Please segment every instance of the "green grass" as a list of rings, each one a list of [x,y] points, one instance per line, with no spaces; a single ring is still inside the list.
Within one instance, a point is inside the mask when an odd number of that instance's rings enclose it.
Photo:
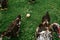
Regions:
[[[7,30],[6,29],[9,25],[16,17],[16,16],[20,14],[22,18],[21,19],[22,21],[20,22],[22,22],[20,30],[20,37],[18,39],[16,38],[9,39],[11,40],[35,40],[35,36],[33,35],[35,35],[35,31],[37,27],[39,24],[40,23],[41,23],[42,16],[45,15],[46,11],[50,11],[49,12],[51,19],[51,23],[56,22],[60,24],[60,0],[36,0],[36,3],[34,4],[28,4],[28,0],[8,0],[8,10],[6,11],[0,11],[0,32]],[[26,14],[29,13],[31,14],[31,17],[30,18],[26,18]],[[60,40],[60,39],[56,38],[53,40]],[[8,39],[4,38],[3,40],[8,40]]]

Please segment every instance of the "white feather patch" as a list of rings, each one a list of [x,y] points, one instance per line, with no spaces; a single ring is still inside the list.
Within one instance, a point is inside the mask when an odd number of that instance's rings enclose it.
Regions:
[[[0,37],[0,40],[2,40],[2,37]]]

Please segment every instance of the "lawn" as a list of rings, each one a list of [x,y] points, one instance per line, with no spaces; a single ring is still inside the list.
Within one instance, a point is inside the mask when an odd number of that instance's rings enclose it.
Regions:
[[[36,40],[35,39],[35,31],[38,26],[41,22],[42,16],[46,14],[46,11],[48,11],[50,15],[51,21],[51,23],[56,22],[60,24],[60,0],[36,0],[36,3],[34,4],[28,4],[28,0],[8,0],[8,10],[6,11],[0,11],[0,32],[2,32],[6,30],[9,25],[10,23],[11,25],[11,23],[17,16],[18,15],[20,14],[21,16],[21,23],[22,21],[20,31],[20,37],[18,38],[13,38],[9,40]],[[31,17],[30,18],[26,18],[26,14],[29,13],[31,14]],[[53,40],[59,40],[59,39],[55,37],[55,39]],[[9,39],[4,38],[3,40],[7,40]]]

